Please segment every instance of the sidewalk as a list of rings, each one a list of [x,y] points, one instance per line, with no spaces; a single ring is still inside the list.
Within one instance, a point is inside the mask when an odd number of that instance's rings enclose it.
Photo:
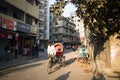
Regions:
[[[104,68],[104,72],[98,73],[100,72],[98,72],[92,75],[95,75],[93,76],[100,79],[101,80],[101,78],[107,78],[105,79],[108,80],[120,80],[120,73],[114,73],[111,69],[107,68]],[[84,72],[89,73],[93,73],[92,68],[92,66],[90,64],[82,63],[76,59],[75,62],[79,65],[80,69],[82,69]],[[77,52],[73,52],[75,58],[76,54],[77,55],[79,54]],[[94,80],[94,79],[93,78],[93,80]],[[96,80],[96,79],[95,78],[95,80]],[[104,79],[102,79],[102,80],[103,80]]]
[[[13,58],[9,61],[5,61],[5,60],[0,61],[0,72],[5,69],[11,68],[12,67],[16,67],[17,66],[26,64],[31,63],[37,61],[38,61],[42,58],[40,57],[46,54],[45,53],[41,53],[41,51],[38,58],[33,58],[30,56],[20,56],[17,58]]]

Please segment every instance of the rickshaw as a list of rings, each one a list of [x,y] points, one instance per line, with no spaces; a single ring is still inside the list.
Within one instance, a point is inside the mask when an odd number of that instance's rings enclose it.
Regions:
[[[47,71],[49,75],[52,71],[52,67],[53,68],[55,64],[58,64],[63,67],[65,66],[65,57],[63,53],[64,52],[63,47],[64,46],[60,43],[55,43],[54,46],[56,51],[56,55],[54,57],[54,62],[50,60],[49,59],[48,64]]]

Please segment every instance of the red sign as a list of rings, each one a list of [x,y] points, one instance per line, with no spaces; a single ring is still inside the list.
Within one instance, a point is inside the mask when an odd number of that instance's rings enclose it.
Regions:
[[[0,28],[2,25],[2,17],[0,17]]]
[[[6,38],[8,38],[8,34],[4,33],[0,33],[0,38],[8,39]]]
[[[4,19],[4,28],[12,30],[14,30],[14,22],[13,21],[8,19]]]

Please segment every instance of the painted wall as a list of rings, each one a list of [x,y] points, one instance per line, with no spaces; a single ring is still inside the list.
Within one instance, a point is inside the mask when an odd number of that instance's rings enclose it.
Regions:
[[[116,71],[120,71],[120,39],[118,39],[118,34],[113,34],[115,35],[111,36],[110,42],[111,48],[111,52],[110,50],[111,54],[111,65],[113,70]]]

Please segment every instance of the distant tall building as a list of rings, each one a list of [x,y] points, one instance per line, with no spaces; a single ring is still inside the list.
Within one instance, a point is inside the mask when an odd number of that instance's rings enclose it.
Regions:
[[[38,0],[40,1],[39,10],[39,17],[40,21],[39,26],[40,24],[39,29],[39,36],[40,44],[40,48],[42,48],[42,49],[46,47],[47,43],[47,42],[49,39],[49,1],[47,0]]]
[[[65,47],[66,46],[69,46],[67,45],[72,46],[74,44],[78,44],[79,43],[78,39],[79,41],[78,37],[79,33],[78,35],[78,31],[75,30],[75,25],[73,21],[69,18],[68,18],[61,16],[56,15],[52,10],[53,10],[51,5],[50,12],[50,40],[51,40],[56,43],[57,42],[63,43]]]
[[[86,45],[85,34],[84,24],[84,20],[76,15],[77,14],[73,14],[72,17],[73,20],[76,26],[76,29],[79,33],[80,34],[79,37],[82,44]]]

